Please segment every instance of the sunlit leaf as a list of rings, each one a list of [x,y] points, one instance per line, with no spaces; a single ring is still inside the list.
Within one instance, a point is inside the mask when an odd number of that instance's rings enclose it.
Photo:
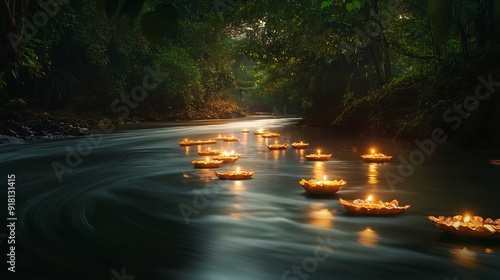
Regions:
[[[351,11],[355,9],[355,7],[353,3],[347,3],[346,5],[346,9],[349,11]]]
[[[321,8],[323,8],[330,7],[332,4],[332,0],[328,1],[323,1],[321,4]]]

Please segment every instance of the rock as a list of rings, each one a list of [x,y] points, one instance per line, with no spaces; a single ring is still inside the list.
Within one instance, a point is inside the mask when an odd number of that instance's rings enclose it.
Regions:
[[[33,132],[27,127],[12,120],[9,120],[4,123],[4,126],[14,132],[16,137],[27,137],[33,135]]]
[[[88,129],[84,128],[76,127],[72,127],[67,130],[67,132],[68,134],[74,136],[79,136],[90,135],[91,133]]]

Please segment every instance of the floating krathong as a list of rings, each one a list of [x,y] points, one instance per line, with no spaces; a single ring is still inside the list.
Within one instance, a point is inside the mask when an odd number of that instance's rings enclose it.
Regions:
[[[212,139],[206,140],[190,140],[186,139],[183,141],[177,143],[181,146],[204,145],[209,144],[214,144],[218,141]]]
[[[216,160],[212,159],[211,161],[208,157],[204,160],[193,160],[192,163],[193,164],[195,168],[216,168],[220,166],[223,162],[222,160]]]
[[[251,178],[254,173],[255,172],[251,170],[249,171],[240,171],[239,167],[238,166],[237,170],[228,171],[220,172],[214,171],[216,175],[219,179],[228,180],[226,179],[233,180],[242,180],[251,179]]]
[[[213,138],[213,140],[220,140],[228,142],[233,141],[239,141],[239,138],[232,136],[227,136],[225,135],[223,136],[219,134],[218,137]]]
[[[391,202],[373,201],[371,194],[366,200],[356,199],[351,202],[344,200],[340,198],[340,201],[343,207],[348,211],[359,215],[378,216],[385,216],[394,215],[403,212],[410,207],[410,205],[400,206],[398,201],[394,199]]]
[[[224,152],[212,158],[215,160],[221,160],[225,163],[228,163],[237,161],[241,156],[241,154],[234,153],[234,151],[231,151],[231,153],[227,153],[225,150]]]
[[[222,140],[226,142],[239,141],[239,138],[232,136],[227,136],[222,139]]]
[[[211,155],[218,155],[222,153],[220,150],[219,150],[214,149],[213,151],[210,147],[202,151],[198,152],[198,155],[204,156]]]
[[[361,156],[365,162],[379,162],[377,163],[387,162],[392,159],[393,156],[386,155],[381,153],[376,153],[374,149],[372,149],[370,154],[366,154],[362,155]]]
[[[489,161],[491,164],[498,166],[500,166],[500,159],[493,159]]]
[[[263,129],[259,129],[253,133],[256,135],[261,135],[266,133],[270,133],[270,131],[267,131]]]
[[[246,128],[245,128],[240,131],[243,133],[247,133],[250,131]]]
[[[464,215],[466,216],[458,215],[452,216],[454,217],[442,216],[437,217],[433,216],[428,216],[429,220],[431,220],[437,227],[446,232],[466,237],[483,238],[491,239],[492,238],[500,238],[500,219],[496,219],[488,218],[484,219],[479,216],[474,216]]]
[[[317,181],[313,179],[308,180],[302,179],[299,183],[309,194],[316,195],[330,195],[335,193],[339,191],[347,182],[343,179],[337,180],[326,180],[326,176],[323,176],[323,180]]]
[[[310,161],[325,161],[329,159],[332,155],[333,154],[321,154],[321,149],[320,151],[319,149],[317,154],[310,154],[306,155],[306,159]]]
[[[213,140],[222,140],[227,136],[224,135],[223,137],[220,133],[217,137],[213,138]]]
[[[278,133],[270,132],[266,132],[268,133],[264,133],[260,135],[264,138],[269,138],[278,137],[281,135]]]
[[[275,143],[268,145],[267,146],[269,150],[276,150],[285,149],[290,145],[287,143],[277,143],[277,140]]]
[[[299,142],[293,142],[291,145],[292,148],[297,149],[304,149],[308,147],[309,145],[309,143],[305,143],[301,141]]]

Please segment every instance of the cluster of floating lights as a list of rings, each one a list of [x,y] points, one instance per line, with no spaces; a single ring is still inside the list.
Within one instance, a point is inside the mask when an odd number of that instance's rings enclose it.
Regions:
[[[452,217],[444,216],[428,216],[428,219],[434,223],[437,227],[446,232],[469,237],[490,238],[500,238],[500,219],[484,218],[479,216],[461,215],[456,215]],[[373,199],[372,194],[366,199],[356,199],[349,201],[339,198],[341,205],[349,212],[360,215],[383,216],[393,215],[401,213],[408,209],[411,205],[400,206],[396,199],[388,202]],[[308,179],[310,180],[302,179],[298,182],[310,195],[330,195],[334,194],[344,187],[348,183],[344,179],[334,180],[327,180],[325,174],[322,180]],[[196,160],[191,161],[196,168],[213,168],[218,167],[225,162],[235,162],[242,156],[233,152],[228,153],[208,148],[198,153],[201,155],[214,155],[214,159]],[[243,180],[252,178],[254,171],[242,171],[238,166],[236,170],[232,170],[220,172],[214,171],[216,176],[220,179],[225,180]],[[186,140],[179,142],[180,146],[215,144],[217,140],[230,141],[239,141],[239,139],[233,136],[220,136],[209,140]],[[393,156],[379,153],[372,149],[370,153],[361,155],[362,161],[373,163],[382,163],[390,161]],[[306,149],[310,144],[302,141],[290,144],[286,143],[279,143],[276,141],[272,144],[267,145],[268,149],[273,150],[285,149],[289,146],[295,149]],[[315,153],[306,155],[306,159],[310,161],[322,161],[329,160],[333,154],[322,154],[320,149]],[[261,129],[253,132],[263,138],[278,137],[281,134]],[[493,159],[488,162],[494,165],[500,165],[500,159]],[[242,134],[250,131],[246,128],[241,130]]]

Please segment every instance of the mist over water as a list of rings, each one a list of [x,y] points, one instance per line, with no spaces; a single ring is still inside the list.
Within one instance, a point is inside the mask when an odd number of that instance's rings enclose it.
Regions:
[[[135,279],[240,280],[293,279],[500,279],[500,243],[465,240],[446,236],[427,219],[428,215],[456,215],[468,211],[484,217],[500,218],[500,167],[489,165],[490,152],[439,148],[403,182],[391,187],[385,178],[386,171],[398,174],[399,154],[407,158],[416,145],[365,138],[348,139],[324,129],[294,126],[296,119],[267,119],[247,118],[242,120],[189,122],[185,127],[162,124],[131,125],[104,136],[102,142],[59,182],[51,165],[55,161],[65,164],[68,146],[74,149],[87,138],[58,139],[22,144],[0,146],[2,174],[16,174],[16,272],[6,275],[15,279],[118,279],[122,272]],[[365,199],[369,195],[386,202],[396,198],[401,205],[412,204],[408,211],[393,217],[360,217],[347,214],[337,199]],[[194,169],[190,160],[203,158],[196,153],[207,147],[241,153],[242,157],[235,163],[226,163],[216,169]],[[331,180],[344,178],[348,184],[333,197],[317,198],[308,196],[298,182],[302,179],[321,179],[324,175]],[[177,143],[185,138],[194,140],[213,138],[220,134],[239,136],[240,142],[219,142],[214,145],[180,147]],[[213,172],[231,169],[255,170],[254,179],[242,181],[219,181]],[[379,152],[396,156],[388,164],[365,164],[360,157],[375,144]],[[265,145],[275,142],[305,141],[310,143],[309,149],[269,151]],[[308,162],[304,156],[317,150],[334,155],[328,162]],[[281,133],[281,137],[265,139],[252,133],[259,127]],[[2,256],[6,255],[6,241],[2,240]],[[4,198],[7,191],[5,182],[1,187]],[[248,134],[240,133],[243,128],[251,130]]]

